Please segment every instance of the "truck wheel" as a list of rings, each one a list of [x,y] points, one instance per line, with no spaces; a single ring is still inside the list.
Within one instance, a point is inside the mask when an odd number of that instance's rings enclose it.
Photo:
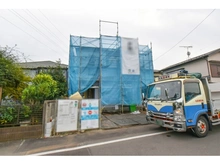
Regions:
[[[194,130],[195,135],[200,138],[203,137],[207,136],[207,135],[209,131],[209,125],[207,120],[204,116],[200,116],[198,119],[195,127]]]

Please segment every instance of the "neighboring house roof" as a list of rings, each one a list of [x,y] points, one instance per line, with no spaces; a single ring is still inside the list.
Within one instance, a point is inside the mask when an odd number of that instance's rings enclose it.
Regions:
[[[43,68],[47,68],[51,67],[54,68],[58,66],[58,63],[50,61],[38,61],[34,62],[29,62],[17,63],[22,67],[20,68],[26,69],[30,69]],[[64,64],[60,64],[61,68],[68,68],[68,65]]]
[[[160,70],[158,70],[154,69],[154,72],[160,72]]]
[[[216,53],[220,52],[220,49],[216,49],[216,50],[211,51],[207,53],[197,56],[181,62],[171,65],[165,68],[161,69],[161,71],[169,69],[180,65],[185,64],[198,60],[209,56]]]

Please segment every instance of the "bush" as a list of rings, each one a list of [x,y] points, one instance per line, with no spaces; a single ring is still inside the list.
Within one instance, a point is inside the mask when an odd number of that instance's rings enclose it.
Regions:
[[[32,113],[32,111],[30,107],[31,106],[23,105],[21,108],[20,114],[24,116],[24,118],[29,118]]]
[[[17,114],[15,114],[15,108],[13,107],[9,107],[3,106],[1,107],[0,108],[0,124],[9,124],[13,122],[14,121],[12,120],[17,118]]]
[[[41,73],[41,74],[36,75],[33,80],[31,85],[24,89],[22,93],[22,99],[23,103],[28,104],[32,105],[31,106],[35,105],[39,105],[43,104],[44,100],[51,100],[56,98],[58,89],[57,88],[57,83],[50,75]]]

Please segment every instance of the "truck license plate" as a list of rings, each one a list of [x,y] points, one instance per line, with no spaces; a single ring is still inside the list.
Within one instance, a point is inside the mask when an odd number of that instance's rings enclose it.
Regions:
[[[161,120],[156,120],[156,123],[161,126],[163,125],[163,121]]]

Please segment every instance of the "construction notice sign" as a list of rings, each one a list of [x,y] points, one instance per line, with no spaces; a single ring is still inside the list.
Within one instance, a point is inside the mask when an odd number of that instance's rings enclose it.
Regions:
[[[122,74],[135,75],[139,75],[140,73],[139,53],[138,40],[136,39],[124,38],[121,38],[121,46],[122,64]]]
[[[97,99],[86,99],[84,100],[85,99],[81,100],[81,128],[82,130],[87,129],[92,129],[99,128],[99,100]]]
[[[56,132],[60,132],[73,131],[77,130],[78,114],[78,100],[58,100],[57,118]]]

